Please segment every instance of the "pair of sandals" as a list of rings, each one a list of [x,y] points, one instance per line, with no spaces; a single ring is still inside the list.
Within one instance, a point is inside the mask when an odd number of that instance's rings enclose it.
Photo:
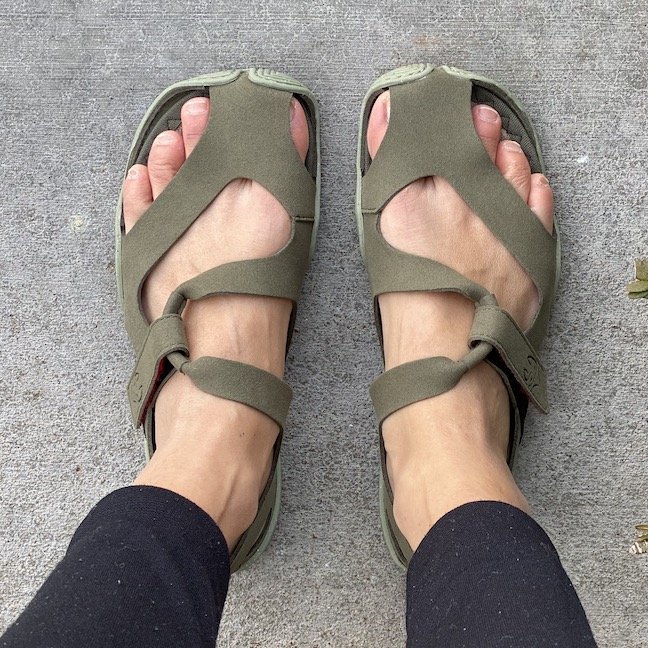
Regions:
[[[127,331],[138,357],[127,390],[134,425],[144,427],[147,458],[155,451],[155,401],[164,383],[176,370],[188,376],[201,391],[250,406],[269,416],[280,428],[269,479],[261,495],[256,518],[230,554],[233,572],[259,555],[269,543],[279,512],[281,471],[280,457],[281,435],[291,399],[291,389],[282,379],[251,365],[209,356],[191,360],[181,314],[187,302],[225,293],[271,296],[290,300],[293,305],[287,341],[289,346],[302,281],[313,253],[319,218],[320,172],[318,104],[312,91],[293,79],[261,68],[208,74],[170,86],[155,101],[138,127],[126,166],[146,164],[153,140],[161,132],[179,126],[181,106],[191,97],[208,96],[214,106],[206,130],[179,172],[126,236],[121,195],[116,213],[116,268]],[[547,411],[546,376],[537,352],[545,335],[559,272],[560,251],[557,228],[550,234],[492,162],[474,128],[471,109],[473,103],[490,104],[500,113],[505,131],[520,144],[534,173],[545,171],[537,135],[520,104],[495,82],[455,68],[414,65],[393,70],[375,81],[363,101],[358,148],[356,211],[360,242],[373,293],[378,334],[382,341],[378,296],[390,292],[430,291],[459,293],[475,303],[475,315],[465,355],[460,361],[434,357],[407,363],[381,374],[369,388],[380,424],[400,407],[450,391],[467,371],[484,360],[497,370],[509,393],[511,430],[508,460],[512,464],[529,401]],[[380,213],[392,197],[410,183],[427,176],[443,176],[532,277],[540,297],[540,307],[532,326],[524,332],[486,289],[441,263],[397,250],[386,242],[380,231]],[[154,266],[229,183],[238,177],[258,181],[278,199],[292,219],[292,234],[289,243],[271,257],[223,264],[182,283],[169,297],[162,316],[150,323],[144,315],[141,298],[143,284]],[[381,439],[380,509],[383,531],[390,553],[398,565],[406,568],[413,550],[398,528],[393,513],[393,497],[387,476],[385,450]],[[370,111],[380,92],[391,91],[391,115],[388,131],[374,160],[370,158],[365,141]],[[290,136],[289,113],[292,96],[301,102],[308,120],[311,144],[305,164],[300,160]]]

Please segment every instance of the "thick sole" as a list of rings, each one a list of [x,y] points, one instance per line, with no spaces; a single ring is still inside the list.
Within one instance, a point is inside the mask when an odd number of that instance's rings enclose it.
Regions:
[[[393,561],[401,571],[407,572],[407,564],[404,560],[400,550],[394,539],[387,511],[387,506],[389,499],[385,482],[385,478],[381,469],[379,477],[379,502],[381,529],[389,554]]]
[[[365,259],[364,240],[364,224],[361,206],[362,168],[364,156],[364,128],[368,107],[378,92],[389,87],[415,81],[429,75],[436,67],[430,64],[413,64],[392,70],[378,77],[368,90],[363,100],[359,125],[358,144],[356,163],[356,191],[355,210],[361,254]],[[535,129],[520,101],[509,91],[492,79],[454,67],[440,66],[447,73],[474,81],[483,86],[494,91],[519,113],[526,130],[530,134],[538,154],[542,172],[546,173],[539,139]],[[385,477],[381,471],[379,484],[379,499],[381,526],[386,545],[395,564],[404,571],[408,565],[403,561],[401,553],[394,540],[386,508],[388,499]],[[561,270],[561,249],[559,223],[554,219],[557,242],[556,261],[556,276],[554,288],[554,295],[557,291]]]
[[[276,488],[276,492],[271,514],[263,535],[259,544],[253,553],[249,554],[244,563],[239,567],[238,571],[245,570],[261,557],[271,542],[273,534],[277,524],[279,516],[281,501],[281,489],[282,477],[281,458],[278,458],[275,470]]]
[[[115,263],[117,286],[120,302],[123,307],[123,294],[121,248],[123,233],[123,181],[128,170],[134,162],[141,144],[142,135],[153,121],[161,106],[173,96],[180,92],[218,85],[225,85],[234,81],[242,74],[247,73],[250,81],[259,85],[286,91],[308,97],[314,108],[313,116],[317,157],[316,194],[315,216],[309,256],[309,264],[312,259],[316,243],[320,217],[321,175],[320,131],[320,120],[318,100],[310,89],[298,81],[287,75],[262,68],[247,68],[213,73],[199,76],[176,83],[165,89],[153,102],[146,112],[136,131],[129,151],[128,160],[122,181],[115,216]],[[248,556],[241,568],[245,568],[262,554],[269,544],[278,520],[281,500],[281,462],[279,457],[275,468],[276,490],[271,514],[260,542],[254,552]],[[146,460],[150,460],[151,449],[146,438],[144,443]]]

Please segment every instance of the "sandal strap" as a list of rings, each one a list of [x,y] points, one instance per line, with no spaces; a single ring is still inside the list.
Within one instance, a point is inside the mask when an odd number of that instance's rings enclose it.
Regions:
[[[288,384],[273,374],[250,364],[214,357],[204,356],[192,361],[184,361],[178,371],[188,376],[199,389],[208,394],[247,405],[265,414],[279,425],[280,429],[284,428],[292,396],[292,390]]]
[[[164,315],[152,323],[128,385],[128,394],[133,421],[137,427],[143,423],[163,381],[170,371],[176,370],[190,378],[197,388],[208,394],[248,405],[267,415],[283,429],[292,397],[292,390],[285,382],[271,373],[251,365],[227,359],[205,356],[190,361],[182,319],[179,314]]]
[[[188,356],[189,352],[182,317],[178,314],[168,314],[162,316],[151,323],[146,336],[139,351],[136,363],[127,387],[127,393],[133,421],[137,427],[141,425],[155,397],[158,387],[169,370],[165,359],[172,353],[177,352]]]
[[[170,296],[165,307],[165,313],[181,312],[187,300],[197,300],[220,294],[241,294],[282,298],[289,300],[296,304],[301,289],[302,279],[307,269],[312,230],[312,223],[297,221],[293,223],[293,235],[288,244],[273,256],[256,259],[232,262],[215,267],[181,284]]]
[[[499,364],[494,356],[498,356],[510,372],[510,376],[533,403],[543,412],[548,412],[548,402],[546,390],[546,374],[538,355],[524,333],[517,325],[508,312],[499,307],[494,295],[486,295],[475,306],[475,314],[469,338],[470,349],[461,360],[455,361],[443,356],[432,357],[401,364],[381,374],[370,387],[370,393],[380,424],[392,413],[413,403],[445,393],[455,387],[463,375],[482,361],[488,359],[494,366]]]
[[[491,345],[511,372],[514,379],[528,397],[545,414],[549,408],[547,393],[547,384],[546,373],[538,355],[526,336],[513,319],[509,313],[501,308],[495,303],[484,303],[483,299],[476,307],[475,315],[469,338],[469,342],[471,346],[487,343]]]
[[[123,279],[124,303],[126,326],[130,337],[137,348],[146,334],[147,322],[140,311],[140,291],[150,271],[225,187],[238,177],[257,181],[270,191],[283,206],[292,220],[306,221],[311,228],[315,219],[316,183],[298,156],[290,135],[289,110],[292,92],[255,84],[246,73],[223,85],[215,85],[208,88],[212,108],[207,127],[195,148],[166,188],[122,240],[122,264],[129,269]],[[290,270],[297,275],[297,269]]]
[[[453,269],[435,260],[406,253],[390,245],[380,232],[378,215],[370,214],[365,217],[364,239],[365,243],[365,256],[367,260],[367,268],[373,296],[377,297],[382,294],[393,292],[425,291],[432,292],[458,292],[476,303],[490,293],[486,289]]]
[[[451,390],[465,373],[485,359],[492,350],[492,346],[485,342],[479,344],[472,349],[458,362],[446,357],[440,356],[417,360],[399,365],[385,372],[376,378],[370,387],[370,394],[380,426],[389,415],[402,408],[419,401],[436,396]]]
[[[188,300],[198,300],[218,294],[245,294],[285,298],[296,304],[307,265],[311,234],[311,223],[295,222],[292,240],[278,254],[265,258],[228,263],[211,269],[181,284],[169,297],[162,316],[150,324],[140,350],[128,387],[128,394],[132,417],[136,426],[141,425],[162,381],[173,367],[189,376],[197,387],[207,393],[247,404],[261,411],[283,426],[292,396],[290,387],[272,374],[246,364],[214,358],[202,358],[189,362],[189,352],[181,315]],[[290,327],[294,319],[294,306]]]
[[[433,176],[444,177],[529,274],[538,288],[542,302],[551,300],[556,272],[556,236],[548,233],[540,221],[510,183],[502,175],[487,153],[475,130],[471,111],[472,83],[470,79],[451,74],[440,67],[414,82],[394,85],[390,89],[391,110],[389,127],[379,150],[362,179],[362,210],[364,214],[378,214],[400,190],[420,178]]]

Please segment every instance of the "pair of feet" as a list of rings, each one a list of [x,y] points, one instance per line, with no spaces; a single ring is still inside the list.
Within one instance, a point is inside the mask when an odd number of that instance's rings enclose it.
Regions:
[[[383,430],[396,522],[414,550],[437,519],[459,505],[476,500],[500,500],[528,511],[528,504],[514,482],[506,462],[509,433],[509,402],[505,387],[494,370],[483,362],[465,375],[452,391],[398,410],[383,423]],[[156,402],[156,452],[134,483],[169,488],[195,502],[217,522],[231,550],[256,515],[259,496],[267,480],[278,429],[270,419],[250,407],[202,393],[188,378],[177,372],[163,387]],[[407,252],[438,260],[487,288],[524,330],[532,321],[539,304],[536,288],[523,269],[445,180],[437,177],[418,180],[394,196],[381,215],[381,230],[388,243]],[[160,316],[170,293],[183,282],[215,266],[237,260],[266,257],[282,248],[291,234],[291,220],[279,202],[257,182],[237,179],[227,186],[156,266],[144,285],[143,304],[149,321]],[[246,362],[282,377],[291,303],[281,299],[233,295],[222,295],[188,304],[183,317],[192,357],[208,355]],[[380,296],[386,367],[441,354],[456,360],[464,355],[474,312],[473,304],[457,294],[397,293]],[[211,108],[207,98],[192,98],[183,105],[181,131],[165,131],[155,139],[146,165],[135,165],[129,171],[123,187],[125,225],[127,233],[176,174],[202,135]],[[528,161],[518,143],[501,140],[501,116],[488,105],[473,107],[474,127],[495,164],[550,232],[553,226],[553,195],[545,176],[531,173]],[[390,114],[390,97],[387,91],[373,104],[366,138],[370,155],[374,157],[386,132]],[[293,99],[291,107],[291,133],[296,148],[303,161],[309,148],[307,120],[300,103]]]

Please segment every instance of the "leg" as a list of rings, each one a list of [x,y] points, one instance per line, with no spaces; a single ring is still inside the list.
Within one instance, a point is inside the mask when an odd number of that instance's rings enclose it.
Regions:
[[[213,648],[228,588],[229,574],[229,554],[224,537],[212,519],[195,504],[171,491],[157,488],[133,486],[116,491],[105,498],[93,509],[77,530],[64,558],[50,575],[26,609],[0,640],[0,646],[11,648],[28,648],[75,646],[191,646]]]
[[[1,646],[93,645],[98,646],[213,646],[224,603],[229,575],[229,553],[256,516],[259,497],[267,481],[279,428],[271,419],[250,407],[202,393],[186,376],[176,373],[164,384],[156,401],[156,452],[130,488],[115,492],[98,504],[78,530],[65,556],[26,610],[0,641]],[[208,269],[234,260],[266,257],[283,247],[291,233],[290,219],[280,203],[262,186],[250,180],[235,180],[223,190],[149,274],[143,289],[143,304],[149,321],[159,317],[169,296],[178,285]],[[224,295],[189,303],[183,315],[192,356],[206,355],[241,361],[282,376],[291,303],[279,298]],[[130,171],[124,185],[124,219],[128,232],[179,170],[204,131],[210,109],[209,99],[193,98],[182,107],[182,132],[165,131],[156,138],[146,166],[137,164]],[[292,100],[291,134],[302,161],[309,147],[307,118],[299,102]]]
[[[530,642],[518,638],[530,625],[544,631],[544,641],[550,642],[552,631],[543,626],[545,613],[551,612],[544,597],[547,585],[567,593],[554,604],[554,621],[564,632],[557,636],[570,636],[573,612],[578,610],[578,627],[587,628],[587,621],[544,533],[529,519],[530,506],[516,484],[506,462],[509,439],[509,402],[505,387],[494,369],[483,362],[467,373],[454,389],[434,398],[424,400],[397,411],[385,420],[382,428],[390,483],[394,493],[394,514],[399,527],[414,550],[420,546],[410,566],[408,616],[411,645],[430,645],[438,638],[438,645],[545,645],[542,639]],[[381,233],[391,245],[406,252],[438,260],[489,290],[525,331],[532,322],[540,302],[535,285],[515,259],[442,177],[420,179],[399,192],[384,208],[380,221]],[[426,357],[445,356],[457,361],[464,355],[474,314],[473,304],[457,293],[388,293],[380,296],[386,369]],[[549,231],[553,228],[553,195],[546,177],[531,173],[528,161],[517,142],[501,141],[501,117],[492,107],[482,105],[473,107],[474,126],[492,160]],[[368,151],[373,158],[382,143],[390,118],[390,94],[386,91],[374,102],[367,133]],[[492,570],[502,571],[502,584],[520,593],[514,607],[503,610],[497,623],[493,606],[496,600],[508,605],[509,599],[491,597],[497,579],[489,576],[487,592],[479,589],[479,574],[490,574]],[[473,503],[492,500],[500,513],[516,521],[508,535],[499,517],[488,514],[489,505]],[[451,637],[452,628],[478,624],[477,639]],[[545,590],[525,581],[547,567]],[[502,554],[502,545],[513,540],[520,543],[515,553]],[[487,624],[496,629],[497,641],[484,640]],[[521,625],[520,608],[534,620]],[[446,581],[438,580],[440,568]],[[448,599],[451,591],[457,606]]]
[[[501,502],[481,501],[466,504],[447,513],[428,533],[419,546],[410,563],[407,580],[407,622],[408,646],[461,646],[465,647],[504,646],[591,648],[595,645],[583,608],[550,540],[538,524],[520,509]]]

